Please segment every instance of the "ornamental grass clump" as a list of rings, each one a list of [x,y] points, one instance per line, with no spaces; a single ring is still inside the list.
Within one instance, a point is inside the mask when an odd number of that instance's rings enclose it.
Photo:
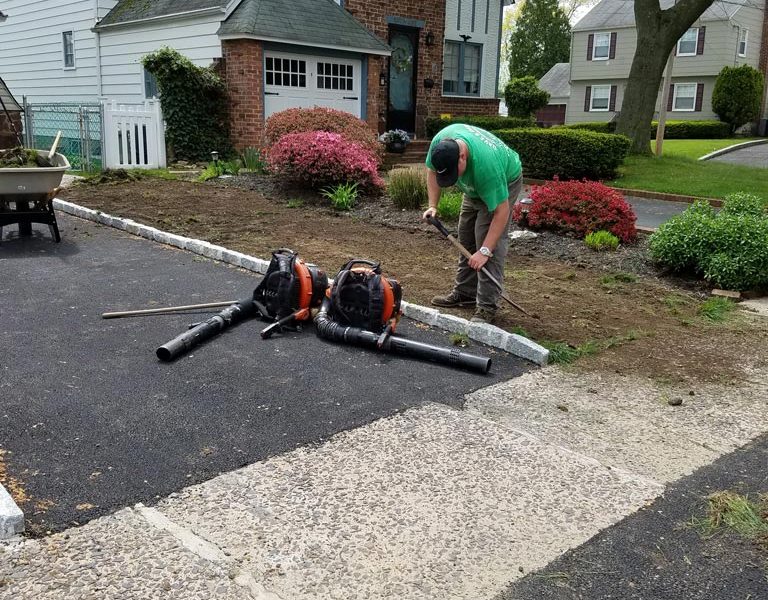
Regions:
[[[428,200],[426,174],[423,169],[413,168],[400,168],[390,171],[388,179],[387,192],[393,203],[398,208],[416,210],[426,205]]]
[[[608,231],[602,230],[590,233],[585,236],[585,244],[591,249],[597,251],[609,250],[612,251],[617,249],[619,244],[619,238]]]
[[[651,257],[661,265],[673,271],[693,274],[702,277],[715,286],[726,289],[737,290],[768,289],[768,209],[764,199],[744,193],[736,193],[726,196],[721,210],[717,212],[705,201],[698,202],[660,226],[650,239]]]
[[[582,239],[590,232],[604,230],[618,237],[621,242],[628,243],[636,239],[635,221],[636,217],[632,209],[620,193],[598,182],[584,181],[560,181],[556,179],[541,186],[533,186],[530,197],[534,202],[528,206],[527,221],[531,228],[547,229],[575,235]],[[513,209],[513,219],[519,223],[523,216],[521,203],[516,203]]]
[[[378,173],[377,159],[372,151],[358,143],[349,140],[340,134],[321,131],[290,133],[281,137],[268,151],[268,169],[274,175],[314,189],[346,183],[356,183],[361,187],[372,191],[380,189],[385,184]]]
[[[303,108],[292,108],[273,114],[267,119],[265,131],[267,142],[271,144],[278,142],[285,134],[319,131],[341,134],[347,140],[358,143],[372,152],[378,163],[381,159],[381,147],[378,141],[377,133],[364,121],[349,113],[329,108],[316,107],[311,109]]]

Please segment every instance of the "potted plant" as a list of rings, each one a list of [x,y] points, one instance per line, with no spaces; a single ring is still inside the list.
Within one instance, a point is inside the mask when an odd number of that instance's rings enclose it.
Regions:
[[[379,138],[380,141],[385,144],[387,151],[393,153],[403,153],[411,140],[407,132],[400,129],[393,129],[395,130],[390,130],[382,134]]]

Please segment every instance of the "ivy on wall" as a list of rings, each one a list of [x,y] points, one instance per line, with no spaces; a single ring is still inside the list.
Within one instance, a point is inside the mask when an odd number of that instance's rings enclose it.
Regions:
[[[158,83],[163,113],[166,123],[166,139],[169,150],[175,158],[195,161],[210,160],[211,151],[217,151],[223,156],[232,152],[228,134],[227,97],[224,83],[211,67],[198,67],[174,49],[165,47],[142,58],[142,62],[146,70],[154,76]]]

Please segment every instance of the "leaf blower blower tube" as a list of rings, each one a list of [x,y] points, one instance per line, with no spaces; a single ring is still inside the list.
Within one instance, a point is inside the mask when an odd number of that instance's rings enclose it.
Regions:
[[[171,361],[180,355],[187,352],[197,345],[215,336],[227,328],[251,317],[256,315],[258,311],[252,297],[236,302],[216,315],[188,330],[157,349],[156,354],[159,359],[166,362]]]
[[[314,321],[318,336],[332,341],[341,342],[368,347],[401,355],[415,357],[483,373],[487,373],[491,365],[491,359],[470,354],[454,348],[441,347],[414,341],[390,335],[379,345],[380,336],[370,331],[358,327],[344,326],[333,321],[329,314],[332,306],[331,299],[326,296]]]

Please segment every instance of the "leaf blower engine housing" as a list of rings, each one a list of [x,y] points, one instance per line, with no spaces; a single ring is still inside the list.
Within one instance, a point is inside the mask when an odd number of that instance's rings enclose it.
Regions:
[[[330,291],[331,313],[334,321],[340,325],[360,328],[379,334],[390,324],[392,330],[401,315],[402,291],[398,281],[383,275],[379,263],[360,259],[353,259],[344,265],[336,276]]]

